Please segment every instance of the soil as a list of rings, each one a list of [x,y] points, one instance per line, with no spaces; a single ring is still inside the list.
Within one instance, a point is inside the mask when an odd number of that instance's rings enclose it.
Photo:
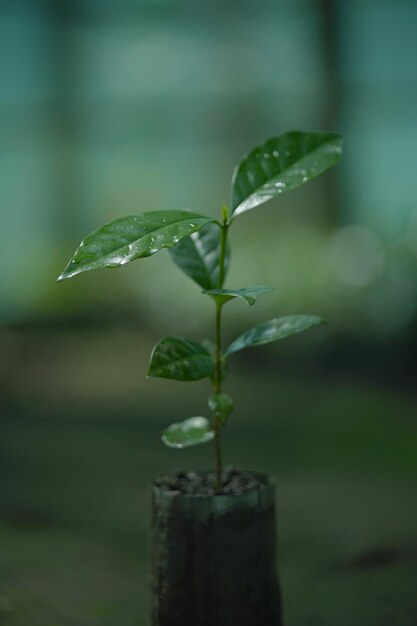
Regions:
[[[216,477],[214,472],[183,471],[159,477],[155,481],[155,485],[165,490],[186,495],[202,496],[225,495],[240,495],[245,492],[258,489],[266,484],[258,478],[258,476],[248,471],[238,469],[228,465],[223,471],[222,476],[222,488],[218,493],[216,490]]]

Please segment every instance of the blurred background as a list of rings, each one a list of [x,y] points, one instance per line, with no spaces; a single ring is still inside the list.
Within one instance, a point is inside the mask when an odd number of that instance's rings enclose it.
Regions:
[[[239,217],[232,228],[232,263],[227,286],[266,284],[277,288],[252,308],[236,301],[225,308],[225,341],[249,326],[287,312],[324,315],[330,325],[271,346],[250,350],[233,359],[227,390],[236,398],[236,409],[224,434],[225,462],[271,473],[277,481],[280,563],[287,626],[417,626],[417,524],[416,395],[417,277],[417,180],[414,155],[417,138],[417,2],[402,0],[263,0],[193,2],[186,0],[3,0],[0,7],[0,242],[0,626],[148,625],[148,560],[149,482],[155,475],[179,468],[212,467],[211,446],[173,452],[159,442],[160,429],[174,421],[207,413],[208,382],[182,383],[144,378],[150,350],[160,335],[174,334],[200,338],[213,335],[213,309],[194,283],[173,265],[166,251],[118,270],[90,272],[58,285],[55,281],[82,238],[93,229],[117,217],[149,210],[186,208],[216,217],[228,197],[233,166],[251,146],[290,129],[336,131],[346,136],[342,164],[322,178]]]

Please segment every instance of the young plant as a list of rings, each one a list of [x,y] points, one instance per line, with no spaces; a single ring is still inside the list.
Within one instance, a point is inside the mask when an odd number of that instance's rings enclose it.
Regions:
[[[288,315],[263,322],[240,335],[224,351],[222,347],[222,308],[235,297],[253,305],[260,296],[272,291],[272,287],[256,286],[233,289],[223,287],[230,260],[229,230],[235,219],[243,213],[260,205],[276,196],[300,186],[331,168],[341,159],[342,139],[339,134],[291,131],[260,144],[245,155],[235,168],[232,179],[230,208],[223,204],[220,220],[187,211],[153,211],[117,219],[96,230],[84,239],[58,279],[63,280],[85,271],[102,268],[116,268],[137,259],[147,257],[167,247],[173,262],[202,288],[202,292],[215,302],[215,344],[207,339],[201,342],[179,337],[165,337],[154,346],[147,376],[187,381],[209,378],[212,383],[212,392],[207,402],[212,415],[211,421],[204,417],[192,417],[168,427],[162,434],[162,440],[168,447],[181,448],[214,440],[217,484],[220,490],[222,470],[221,432],[233,410],[233,399],[222,389],[227,373],[229,357],[240,350],[280,340],[324,322],[322,318],[312,315]]]

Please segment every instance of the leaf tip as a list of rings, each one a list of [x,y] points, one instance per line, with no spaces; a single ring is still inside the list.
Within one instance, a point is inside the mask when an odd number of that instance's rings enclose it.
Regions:
[[[83,270],[78,267],[74,269],[70,269],[70,266],[74,264],[73,260],[71,261],[70,261],[56,280],[56,282],[61,282],[70,278],[78,274]]]
[[[63,281],[68,279],[75,275],[75,274],[79,272],[69,273],[65,271],[67,270],[64,270],[58,277],[56,280],[57,283],[63,282]]]

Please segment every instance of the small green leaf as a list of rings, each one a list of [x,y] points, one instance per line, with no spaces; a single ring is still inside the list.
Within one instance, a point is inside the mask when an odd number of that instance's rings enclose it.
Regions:
[[[200,343],[190,340],[174,337],[167,337],[160,340],[155,346],[152,352],[148,372],[148,377],[158,377],[184,381],[194,381],[206,377],[211,377],[213,374],[213,361],[212,357],[206,348]]]
[[[226,204],[223,204],[221,208],[222,214],[222,220],[223,224],[226,224],[228,222],[229,214],[229,210]]]
[[[210,422],[204,417],[199,416],[189,418],[181,422],[172,424],[162,432],[162,442],[169,447],[176,448],[182,448],[208,442],[214,438],[214,434],[211,429]]]
[[[234,298],[240,298],[246,301],[250,305],[254,304],[259,296],[273,291],[275,288],[264,286],[255,286],[253,287],[243,288],[235,290],[233,289],[220,289],[204,290],[203,292],[213,297],[218,304],[223,304]]]
[[[189,237],[182,239],[180,243],[169,251],[171,257],[178,267],[181,269],[204,289],[213,289],[217,286],[218,280],[220,245],[220,228],[214,224],[209,224],[200,231],[193,234]],[[226,274],[230,259],[230,247],[228,246],[226,251],[225,260],[225,272]]]
[[[229,355],[240,350],[250,347],[265,344],[279,340],[298,333],[316,325],[326,323],[323,319],[317,316],[309,315],[289,315],[270,320],[250,329],[238,337],[225,351],[225,355]]]
[[[282,135],[270,139],[251,150],[241,161],[235,169],[232,180],[232,196],[231,209],[235,216],[261,204],[282,193],[293,189],[321,174],[339,162],[342,152],[342,138],[339,134],[310,132],[291,131]]]
[[[103,268],[114,268],[125,264],[138,258],[148,257],[163,248],[169,248],[176,245],[180,240],[198,231],[214,219],[187,211],[153,211],[117,219],[90,234],[83,240],[70,261],[58,279],[58,282],[85,271]]]
[[[234,401],[228,394],[224,393],[218,394],[214,393],[209,396],[208,404],[209,408],[213,411],[215,419],[224,425],[229,417],[233,410],[234,405]]]

